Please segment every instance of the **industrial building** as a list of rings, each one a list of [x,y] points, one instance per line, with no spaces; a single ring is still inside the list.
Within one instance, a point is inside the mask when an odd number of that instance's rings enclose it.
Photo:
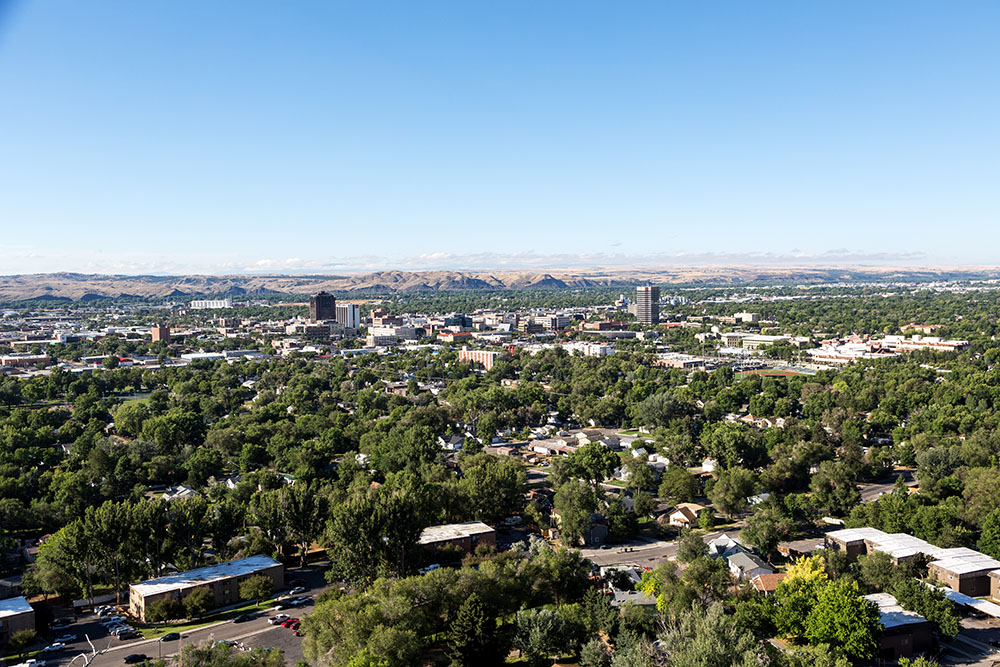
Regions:
[[[129,600],[130,613],[136,618],[144,621],[146,610],[149,604],[165,599],[181,599],[197,588],[206,588],[212,592],[215,598],[215,606],[223,606],[235,603],[240,601],[239,584],[252,576],[259,575],[268,576],[273,581],[275,589],[280,588],[284,585],[284,568],[281,563],[264,554],[178,573],[130,585]]]

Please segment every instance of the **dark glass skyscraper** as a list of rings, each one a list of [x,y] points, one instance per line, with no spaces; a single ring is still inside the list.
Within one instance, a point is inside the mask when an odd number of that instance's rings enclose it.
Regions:
[[[336,320],[336,300],[334,296],[324,291],[321,291],[310,298],[310,321]]]

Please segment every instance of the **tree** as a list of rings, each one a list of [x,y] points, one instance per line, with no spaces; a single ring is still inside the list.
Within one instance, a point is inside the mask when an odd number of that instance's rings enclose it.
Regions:
[[[448,653],[453,665],[460,666],[475,664],[489,665],[502,663],[505,653],[499,647],[499,635],[495,620],[486,614],[482,600],[477,593],[472,593],[460,606],[455,620],[448,629]]]
[[[887,591],[898,577],[896,567],[888,553],[876,551],[859,556],[857,561],[858,577],[862,584],[869,589],[875,592]]]
[[[568,457],[577,476],[589,481],[595,490],[599,487],[600,483],[609,477],[621,464],[621,459],[613,452],[603,445],[597,442],[592,442],[579,449]]]
[[[624,465],[625,469],[628,474],[626,484],[626,488],[641,490],[655,488],[656,484],[655,474],[652,469],[642,457],[634,457],[627,460]]]
[[[478,454],[463,462],[463,477],[460,483],[460,487],[475,518],[493,525],[500,524],[507,517],[521,514],[524,507],[524,495],[526,483],[526,474],[521,463],[516,458],[491,456],[487,454]]]
[[[581,646],[580,657],[580,667],[610,667],[612,658],[611,653],[606,643],[598,637],[593,637]]]
[[[878,635],[880,631],[879,614],[876,604],[861,597],[857,584],[852,581],[841,580],[828,582],[819,589],[816,604],[810,612],[805,623],[806,637],[813,643],[826,643],[841,649],[850,657],[861,660],[873,657],[878,649]]]
[[[659,488],[658,495],[663,499],[672,503],[688,502],[693,501],[697,491],[697,480],[688,470],[681,466],[671,465],[663,474]]]
[[[190,645],[185,646],[178,662],[185,667],[284,667],[285,663],[283,651],[279,649],[266,649],[255,648],[249,652],[238,651],[225,642],[217,642],[211,645],[203,644],[198,646]]]
[[[772,556],[775,552],[778,543],[792,532],[794,525],[792,521],[778,505],[766,504],[757,507],[748,519],[740,534],[742,538],[768,556]]]
[[[274,591],[274,582],[270,577],[263,575],[255,575],[248,578],[239,584],[239,593],[241,598],[245,600],[256,599],[259,605],[265,599],[270,597]]]
[[[539,666],[551,664],[551,658],[568,649],[568,635],[565,621],[559,613],[546,609],[519,611],[515,619],[515,631],[513,644],[528,660],[531,665]]]
[[[845,516],[861,501],[860,494],[856,487],[854,479],[844,462],[824,461],[819,465],[819,469],[813,476],[810,482],[810,488],[818,505],[839,516]]]
[[[687,613],[673,616],[660,640],[670,650],[670,665],[674,667],[756,667],[771,663],[766,647],[751,632],[741,629],[732,617],[725,615],[722,604],[716,603],[705,609],[695,606]]]
[[[977,545],[980,551],[995,558],[1000,558],[1000,509],[993,509],[986,517],[983,521],[981,535]]]
[[[211,590],[207,587],[199,587],[194,589],[184,597],[182,601],[188,617],[193,618],[201,616],[215,607],[215,597]]]
[[[755,477],[751,471],[739,467],[721,471],[717,480],[710,490],[708,495],[715,508],[731,519],[746,508],[748,504],[747,499],[754,493]]]
[[[684,531],[680,539],[676,553],[676,557],[679,562],[687,564],[692,562],[699,558],[707,557],[708,553],[708,547],[700,535],[689,529]]]
[[[150,603],[145,610],[145,618],[151,622],[155,623],[168,621],[183,618],[186,613],[184,605],[178,600],[171,598],[166,598]]]
[[[637,425],[652,428],[669,426],[673,420],[681,418],[690,413],[692,407],[687,403],[678,399],[672,392],[665,391],[650,396],[635,406],[635,413]]]
[[[562,543],[567,546],[574,546],[578,544],[590,522],[590,515],[596,510],[596,501],[593,490],[580,482],[570,481],[558,488],[554,498],[554,505],[559,518],[559,527],[562,538]]]
[[[18,654],[19,657],[25,653],[26,649],[37,641],[37,632],[29,629],[16,632],[8,639],[8,649]]]

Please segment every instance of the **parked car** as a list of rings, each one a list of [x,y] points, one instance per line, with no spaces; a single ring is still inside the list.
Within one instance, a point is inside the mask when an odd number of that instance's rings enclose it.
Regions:
[[[134,631],[134,628],[126,624],[120,625],[122,626],[117,626],[112,630],[110,634],[117,635],[122,635],[120,634]]]
[[[304,587],[300,586],[296,586],[288,591],[289,596],[290,595],[298,595],[305,592],[306,590]]]
[[[284,627],[289,628],[294,624],[299,622],[299,618],[288,618],[280,624]]]
[[[134,664],[144,662],[149,658],[144,654],[138,653],[136,654],[130,654],[124,657],[123,661],[127,664]]]
[[[251,614],[242,614],[232,619],[234,623],[240,623],[248,621],[255,617]]]
[[[63,618],[54,619],[50,625],[50,628],[55,629],[59,629],[64,628],[68,626],[72,623],[71,619],[63,617]]]
[[[43,648],[41,652],[52,652],[57,651],[63,649],[66,645],[62,642],[57,641]]]
[[[65,634],[58,637],[53,641],[67,643],[74,642],[78,639],[77,635],[71,634]]]
[[[120,640],[128,640],[140,638],[141,634],[134,630],[130,629],[129,630],[118,635]]]
[[[308,603],[311,599],[307,596],[303,596],[301,597],[295,598],[290,601],[291,605],[298,606]]]
[[[175,632],[171,632],[166,634],[158,640],[162,642],[174,641],[178,640],[182,637],[179,633]]]
[[[283,614],[278,614],[268,619],[268,623],[272,625],[277,625],[290,618],[289,614],[285,614],[281,613]]]

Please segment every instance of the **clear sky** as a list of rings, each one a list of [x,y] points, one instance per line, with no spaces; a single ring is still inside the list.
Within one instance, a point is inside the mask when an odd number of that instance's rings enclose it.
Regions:
[[[1000,3],[991,1],[700,2],[481,1],[407,2],[0,0],[0,272],[204,272],[603,265],[712,262],[1000,264]]]

